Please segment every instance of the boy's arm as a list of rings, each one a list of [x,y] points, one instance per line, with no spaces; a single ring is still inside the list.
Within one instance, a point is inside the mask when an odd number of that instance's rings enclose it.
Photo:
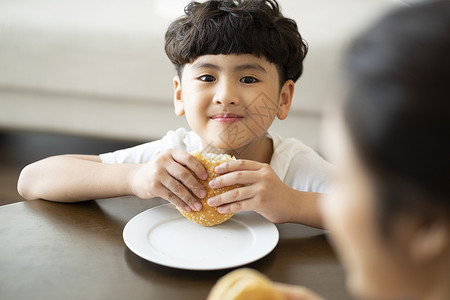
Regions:
[[[280,203],[281,206],[285,206],[286,210],[285,209],[286,218],[281,218],[282,222],[275,222],[278,223],[296,223],[305,225],[317,228],[323,228],[323,222],[321,212],[321,207],[320,203],[321,199],[324,195],[319,193],[299,191],[292,188],[286,185],[286,189],[291,189],[291,195],[282,200],[286,203]]]
[[[81,155],[64,155],[50,157],[26,166],[22,171],[18,183],[18,190],[21,196],[28,200],[37,199],[43,199],[61,202],[72,202],[93,199],[114,197],[128,195],[134,195],[143,199],[158,197],[164,198],[185,211],[202,209],[201,203],[191,193],[195,193],[199,198],[204,198],[207,192],[190,171],[194,172],[199,178],[206,179],[207,175],[206,171],[199,161],[185,151],[168,149],[159,154],[155,159],[147,163],[137,164],[106,164],[102,162],[99,156]]]
[[[270,221],[276,223],[285,223],[289,222],[302,224],[319,228],[323,228],[322,218],[320,210],[320,200],[322,194],[310,192],[304,192],[293,189],[282,182],[270,166],[270,165],[248,160],[239,160],[220,164],[216,170],[219,174],[223,174],[210,183],[211,188],[218,188],[238,184],[243,184],[244,186],[208,199],[208,204],[212,206],[217,206],[220,213],[227,213],[252,210],[258,212]]]
[[[129,177],[135,170],[138,165],[124,164],[103,164],[99,156],[91,155],[62,155],[51,157],[38,161],[27,166],[22,170],[18,182],[18,190],[20,195],[27,200],[40,199],[62,202],[72,202],[92,199],[112,197],[132,194],[129,184]]]

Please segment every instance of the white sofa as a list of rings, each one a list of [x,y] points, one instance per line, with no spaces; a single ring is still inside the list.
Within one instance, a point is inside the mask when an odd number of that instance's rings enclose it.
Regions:
[[[161,137],[167,130],[187,125],[184,119],[173,115],[172,96],[172,79],[175,71],[164,53],[164,33],[170,21],[182,14],[187,0],[1,0],[0,5],[0,130],[32,130],[136,140],[149,140]],[[306,60],[304,76],[297,82],[293,106],[287,120],[273,123],[273,129],[285,136],[293,136],[301,139],[315,148],[319,145],[318,133],[324,100],[333,97],[331,92],[337,83],[339,58],[348,40],[368,22],[384,10],[393,6],[395,2],[386,0],[332,0],[310,1],[279,0],[284,13],[297,21],[301,32],[310,45],[310,51]]]

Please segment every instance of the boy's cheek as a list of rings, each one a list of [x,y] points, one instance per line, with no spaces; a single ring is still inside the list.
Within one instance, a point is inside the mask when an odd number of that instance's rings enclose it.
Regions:
[[[270,126],[270,125],[276,116],[278,112],[278,103],[277,99],[273,99],[263,92],[262,92],[250,103],[247,105],[246,110],[247,117],[251,119],[256,125],[264,128]]]

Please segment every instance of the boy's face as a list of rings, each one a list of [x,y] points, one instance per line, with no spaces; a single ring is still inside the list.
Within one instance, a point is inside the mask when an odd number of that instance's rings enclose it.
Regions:
[[[286,117],[290,107],[294,86],[293,82],[289,79],[280,89],[278,72],[275,64],[271,63],[264,58],[248,54],[232,55],[205,55],[198,58],[190,64],[185,64],[181,80],[176,76],[174,81],[175,93],[175,113],[180,116],[185,114],[189,125],[202,139],[203,147],[209,150],[224,151],[231,150],[235,153],[262,139],[266,138],[266,132],[276,115],[282,120]]]

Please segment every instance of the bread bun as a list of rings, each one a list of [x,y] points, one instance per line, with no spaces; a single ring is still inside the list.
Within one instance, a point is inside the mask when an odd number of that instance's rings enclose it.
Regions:
[[[242,268],[231,272],[219,279],[215,285],[212,288],[206,300],[285,300],[285,298],[274,286],[271,280],[261,273],[252,269]]]
[[[191,221],[204,226],[212,226],[220,224],[224,222],[233,216],[233,214],[223,214],[219,213],[216,207],[212,207],[207,204],[207,200],[212,197],[233,189],[242,185],[229,186],[216,189],[209,187],[209,182],[219,175],[213,169],[218,165],[228,161],[235,160],[235,158],[225,154],[203,153],[200,151],[196,151],[191,153],[205,168],[208,174],[208,178],[206,180],[202,180],[193,174],[196,178],[203,186],[207,192],[206,198],[201,199],[195,196],[201,203],[203,207],[200,211],[194,211],[186,212],[179,209],[179,210],[185,217]]]

